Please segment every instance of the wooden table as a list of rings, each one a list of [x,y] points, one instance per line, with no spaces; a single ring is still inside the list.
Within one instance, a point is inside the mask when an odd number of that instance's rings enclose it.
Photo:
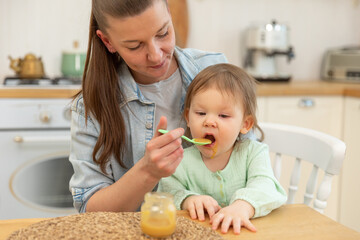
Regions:
[[[264,240],[269,239],[290,239],[294,240],[299,239],[303,240],[310,239],[318,239],[325,240],[332,239],[336,240],[341,239],[351,240],[353,239],[360,240],[360,233],[359,233],[344,226],[317,212],[308,206],[301,204],[294,204],[292,205],[285,205],[269,214],[268,216],[252,220],[257,229],[257,233],[253,233],[243,228],[240,235],[234,235],[231,229],[228,234],[221,235],[226,239],[260,239]],[[4,220],[0,220],[0,240],[6,239],[6,237],[10,235],[11,232],[37,222],[45,219],[26,219]],[[188,217],[190,217],[186,211],[178,211],[178,215]],[[198,222],[205,226],[209,226],[207,219],[205,222]]]

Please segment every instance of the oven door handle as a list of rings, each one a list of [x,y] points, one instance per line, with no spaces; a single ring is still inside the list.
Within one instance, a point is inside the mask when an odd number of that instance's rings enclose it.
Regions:
[[[70,134],[69,136],[48,136],[44,137],[40,136],[25,136],[27,137],[21,136],[17,136],[13,138],[14,142],[19,143],[69,143],[71,139],[71,138]]]

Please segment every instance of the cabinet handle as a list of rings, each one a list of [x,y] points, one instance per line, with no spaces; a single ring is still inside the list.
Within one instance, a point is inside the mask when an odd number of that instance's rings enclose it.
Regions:
[[[51,117],[50,113],[46,112],[42,112],[41,114],[40,112],[39,118],[42,123],[50,123],[51,119]]]
[[[310,108],[315,107],[315,101],[312,99],[307,98],[303,98],[299,100],[298,106],[301,108]]]

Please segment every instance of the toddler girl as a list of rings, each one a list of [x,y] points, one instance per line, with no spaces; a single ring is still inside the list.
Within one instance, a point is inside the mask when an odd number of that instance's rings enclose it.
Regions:
[[[159,184],[158,191],[173,193],[176,208],[188,210],[192,219],[205,220],[204,213],[208,213],[213,229],[217,229],[221,224],[221,232],[226,233],[232,224],[235,235],[239,234],[241,225],[252,231],[257,231],[249,219],[266,215],[286,202],[286,193],[274,176],[271,166],[267,145],[252,139],[242,139],[242,136],[254,128],[261,130],[258,125],[256,115],[256,81],[240,68],[230,64],[217,64],[208,67],[198,74],[188,88],[185,103],[184,116],[192,138],[206,138],[211,140],[212,144],[201,146],[193,146],[185,149],[183,159],[173,175],[162,179]]]

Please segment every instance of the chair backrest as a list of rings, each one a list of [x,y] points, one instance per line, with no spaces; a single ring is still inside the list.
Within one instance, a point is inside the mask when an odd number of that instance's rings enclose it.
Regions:
[[[337,138],[321,132],[305,128],[281,124],[267,123],[260,123],[260,126],[264,132],[264,141],[269,147],[270,152],[275,153],[275,158],[273,164],[274,173],[276,178],[280,180],[282,161],[282,155],[295,157],[295,162],[290,181],[288,196],[288,204],[294,203],[295,195],[298,189],[298,185],[300,180],[301,161],[306,161],[312,164],[312,168],[310,176],[306,184],[306,191],[304,197],[304,203],[309,205],[314,196],[314,192],[317,184],[318,168],[324,170],[324,176],[316,192],[316,197],[313,205],[316,210],[322,213],[327,205],[327,200],[330,194],[332,177],[339,174],[344,160],[346,147],[345,143]]]

